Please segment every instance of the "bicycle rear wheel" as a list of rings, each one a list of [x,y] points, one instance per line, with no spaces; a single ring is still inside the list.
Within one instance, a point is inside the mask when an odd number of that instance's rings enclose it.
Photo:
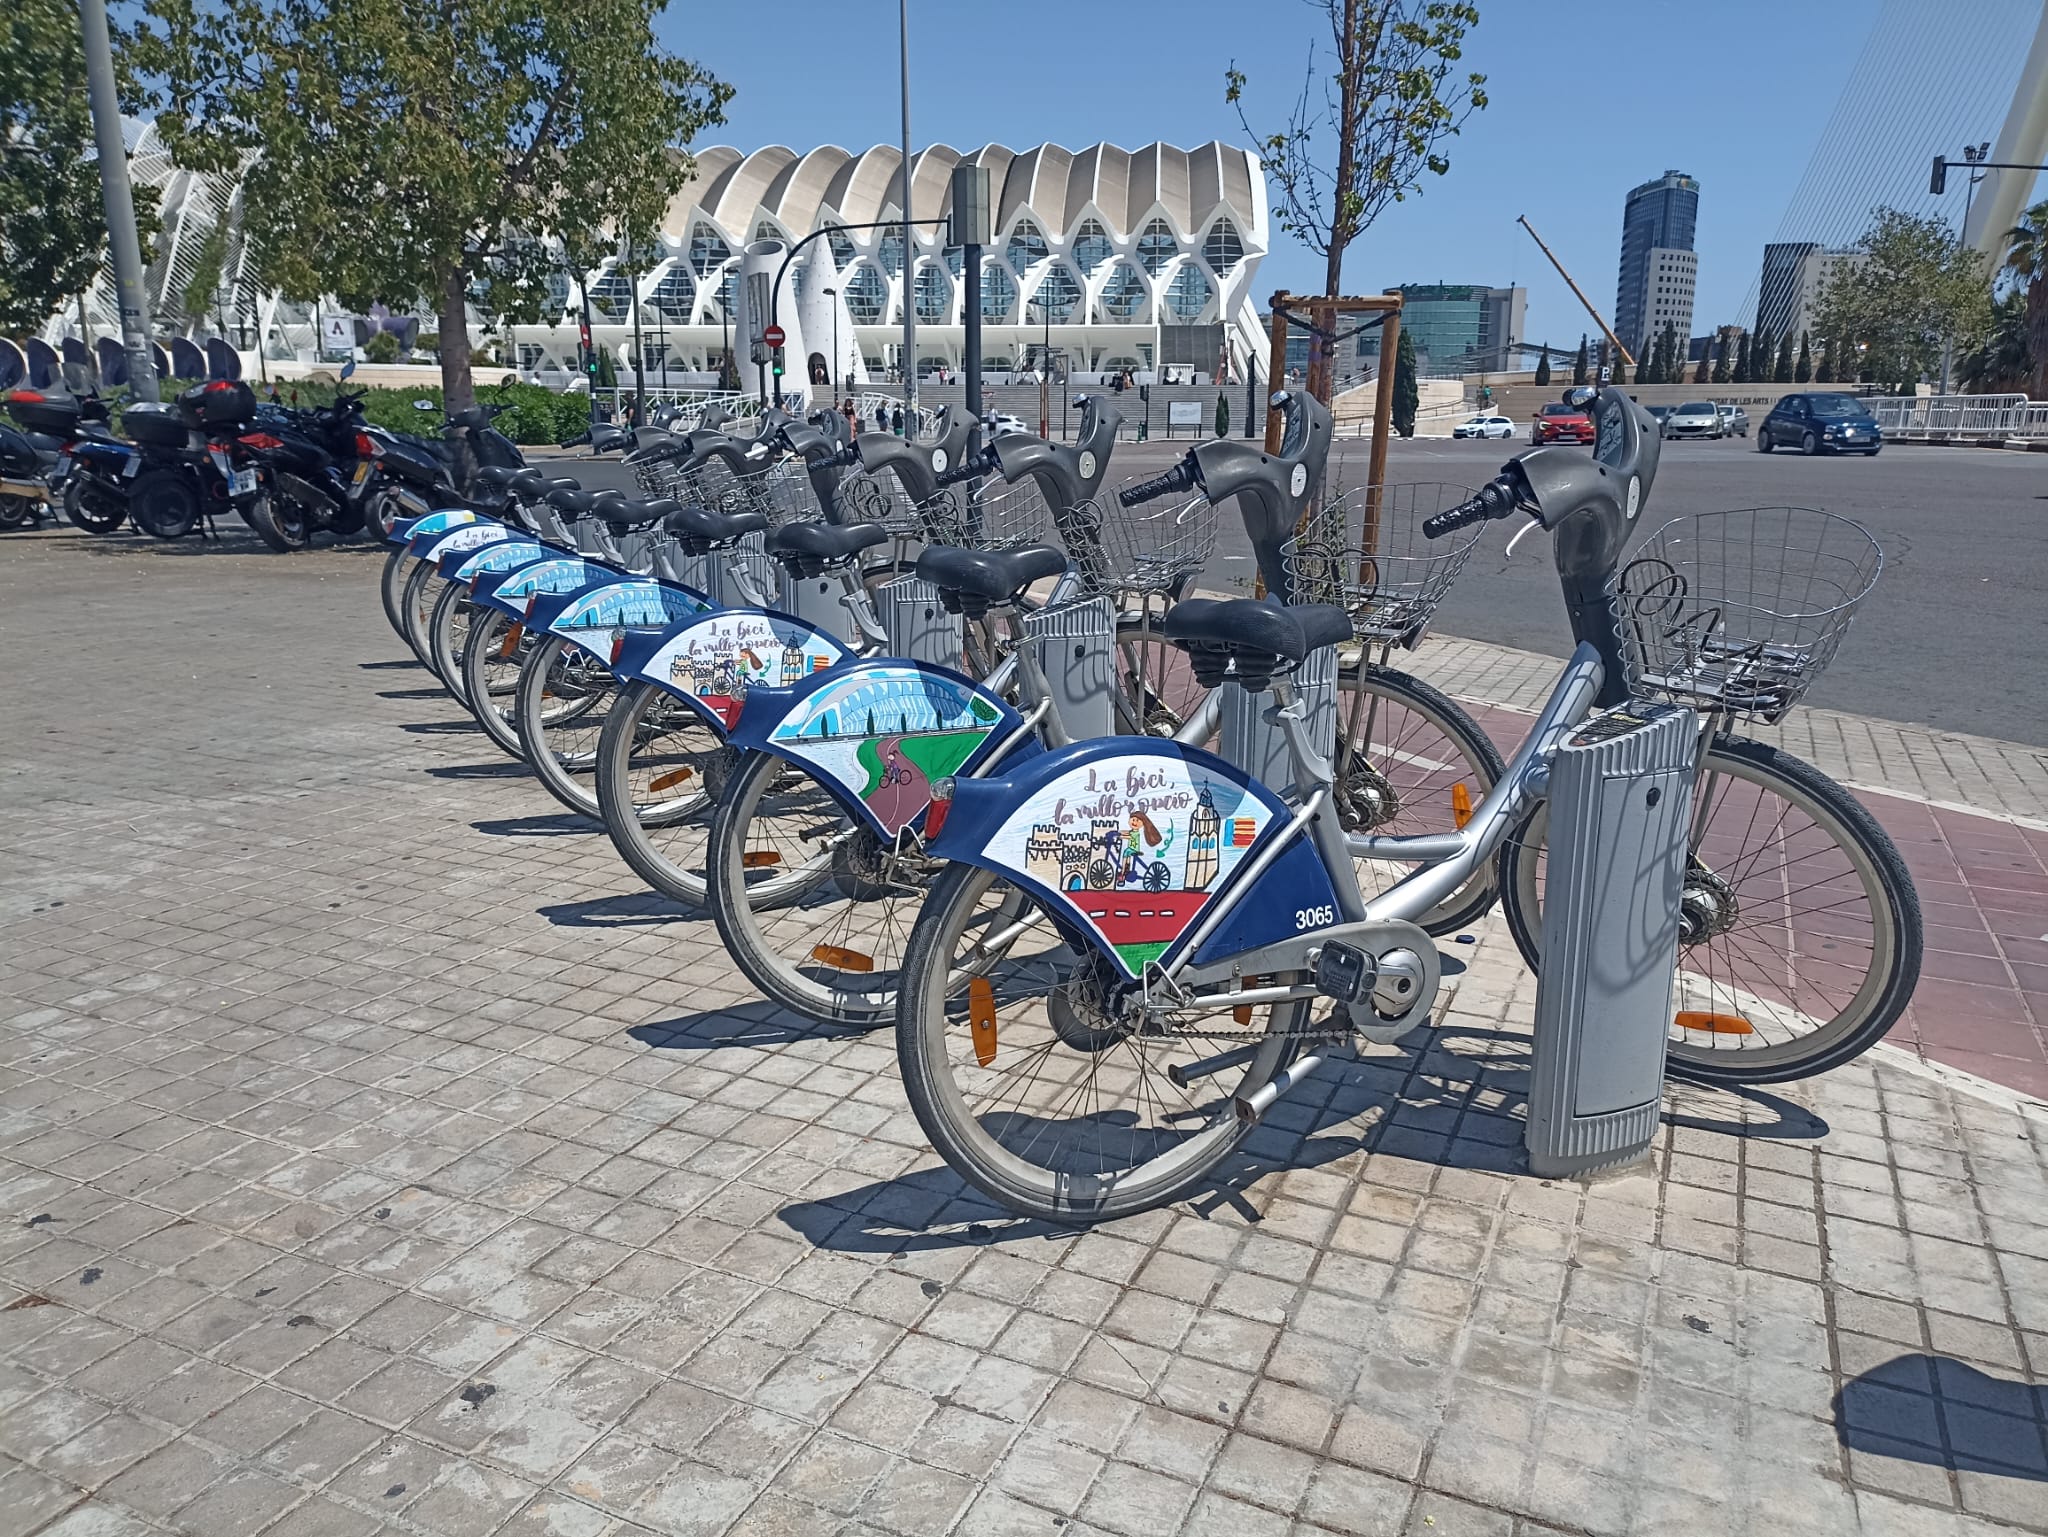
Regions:
[[[1230,1012],[1190,1016],[1189,1026],[1229,1032],[1229,1039],[1190,1035],[1170,1022],[1149,1027],[1105,1002],[1110,964],[1035,899],[978,866],[952,865],[939,874],[914,931],[903,971],[897,1041],[904,1086],[913,1111],[935,1148],[961,1177],[998,1202],[1025,1215],[1056,1222],[1085,1222],[1126,1215],[1177,1199],[1205,1183],[1254,1129],[1235,1112],[1234,1097],[1254,1092],[1295,1058],[1309,1014],[1304,1001],[1261,1006],[1253,1023],[1235,1026]]]
[[[464,692],[472,714],[491,741],[509,756],[524,761],[525,752],[515,719],[518,680],[525,663],[539,643],[522,622],[485,605],[477,609],[463,659]]]
[[[607,716],[618,700],[618,679],[582,647],[560,636],[550,636],[540,643],[523,665],[515,699],[515,718],[526,760],[547,790],[567,809],[595,819],[601,816],[593,781],[598,746]]]
[[[644,681],[627,685],[608,714],[598,744],[593,788],[609,837],[625,861],[656,893],[700,907],[706,900],[705,869],[712,811],[736,753],[695,711],[656,685]]]
[[[438,584],[441,580],[438,569],[432,561],[416,560],[406,578],[400,605],[401,634],[416,656],[445,686],[448,682],[436,669],[428,636],[433,608],[439,597]]]
[[[393,631],[402,639],[406,638],[402,607],[405,585],[417,560],[411,556],[403,545],[391,549],[383,566],[380,577],[380,595],[384,613]]]
[[[1666,1068],[1671,1076],[1725,1086],[1783,1082],[1822,1073],[1857,1057],[1891,1028],[1912,997],[1922,957],[1922,923],[1917,893],[1894,845],[1854,796],[1808,764],[1766,745],[1738,737],[1711,741],[1696,788],[1681,914],[1681,940]],[[1502,905],[1513,938],[1531,969],[1540,969],[1547,817],[1541,808],[1505,845],[1499,858]]]
[[[426,629],[433,670],[446,681],[449,691],[466,708],[476,713],[467,689],[465,667],[467,645],[478,610],[471,600],[467,583],[446,582],[434,604]]]

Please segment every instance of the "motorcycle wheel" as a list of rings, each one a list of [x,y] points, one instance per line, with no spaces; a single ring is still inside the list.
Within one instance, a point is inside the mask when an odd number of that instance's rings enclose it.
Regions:
[[[399,516],[400,505],[394,493],[379,490],[372,493],[363,504],[364,529],[375,542],[387,540]]]
[[[85,503],[85,485],[81,479],[74,478],[67,484],[64,495],[64,509],[67,519],[81,530],[97,534],[110,533],[119,529],[127,520],[127,508],[116,504],[111,511],[96,511]]]
[[[10,495],[0,495],[0,531],[24,527],[33,528],[39,521],[39,503],[26,496]]]
[[[268,547],[279,553],[290,553],[305,548],[310,542],[310,533],[302,514],[294,507],[286,505],[280,516],[280,501],[268,496],[260,496],[246,505],[243,515],[251,527]]]
[[[160,469],[143,472],[132,484],[129,494],[129,512],[137,526],[154,537],[167,540],[181,538],[191,533],[199,522],[202,506],[199,491],[188,476],[174,470]]]

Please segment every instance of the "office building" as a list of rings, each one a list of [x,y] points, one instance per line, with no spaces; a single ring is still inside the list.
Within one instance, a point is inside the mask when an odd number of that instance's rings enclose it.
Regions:
[[[1682,337],[1690,334],[1693,289],[1696,279],[1696,259],[1693,253],[1699,186],[1693,177],[1671,169],[1657,179],[1634,187],[1626,198],[1614,322],[1616,333],[1633,354],[1643,356],[1668,319]]]
[[[1825,288],[1838,274],[1860,263],[1863,254],[1853,250],[1828,249],[1815,242],[1773,242],[1765,245],[1759,283],[1755,328],[1775,336],[1797,336],[1814,328]]]
[[[1419,366],[1439,374],[1503,372],[1517,366],[1513,349],[1524,337],[1526,290],[1520,286],[1503,288],[1440,284],[1406,284],[1390,290],[1403,296],[1401,326],[1413,339]],[[1378,328],[1362,333],[1356,350],[1361,358],[1376,358],[1380,349]]]

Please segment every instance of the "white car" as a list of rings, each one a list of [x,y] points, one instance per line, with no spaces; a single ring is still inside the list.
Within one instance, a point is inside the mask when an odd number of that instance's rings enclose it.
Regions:
[[[1021,418],[1011,413],[1003,412],[994,412],[986,416],[986,425],[991,435],[1005,433],[1028,433],[1030,430]]]
[[[1451,434],[1453,438],[1508,439],[1515,435],[1515,426],[1509,418],[1494,413],[1481,413],[1455,425]]]

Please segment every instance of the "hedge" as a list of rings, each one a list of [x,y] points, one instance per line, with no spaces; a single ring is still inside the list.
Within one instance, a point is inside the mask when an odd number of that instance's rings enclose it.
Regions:
[[[498,416],[493,424],[516,443],[532,446],[557,444],[584,433],[589,424],[589,396],[558,393],[535,384],[516,383],[502,386],[481,385],[476,389],[479,402],[509,404],[511,408]],[[379,427],[431,437],[438,436],[445,418],[439,386],[404,388],[368,387],[362,403],[366,420]],[[323,381],[283,381],[276,385],[280,404],[308,408],[330,404],[338,387]],[[204,380],[164,379],[158,383],[163,402],[173,403],[179,394]],[[121,389],[108,397],[117,433],[128,393]],[[269,387],[251,379],[250,384],[261,401],[270,401]],[[417,399],[432,402],[432,412],[415,409]]]

